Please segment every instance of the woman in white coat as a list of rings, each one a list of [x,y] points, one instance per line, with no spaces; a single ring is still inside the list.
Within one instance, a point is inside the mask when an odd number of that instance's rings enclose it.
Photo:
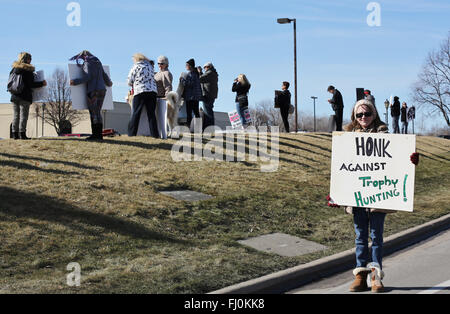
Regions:
[[[160,71],[155,74],[155,79],[157,87],[157,99],[156,114],[159,134],[162,139],[167,139],[167,97],[168,93],[172,91],[172,87],[173,77],[171,73],[168,69],[169,63],[167,56],[159,56],[158,59],[158,64]]]

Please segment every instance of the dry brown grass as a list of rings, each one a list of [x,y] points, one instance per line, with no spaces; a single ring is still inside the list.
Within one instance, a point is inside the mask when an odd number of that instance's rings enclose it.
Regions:
[[[280,135],[280,167],[275,173],[260,172],[260,162],[216,162],[173,162],[170,153],[174,140],[160,140],[140,137],[134,138],[123,137],[106,139],[102,144],[75,139],[46,139],[27,141],[0,140],[0,293],[203,293],[302,263],[352,247],[354,240],[352,219],[341,210],[327,208],[325,199],[329,189],[331,136],[325,133]],[[389,214],[385,230],[388,235],[449,213],[450,163],[449,140],[419,136],[417,145],[422,157],[416,173],[416,212]],[[237,244],[237,240],[273,232],[284,232],[326,245],[329,250],[292,259],[258,252]],[[213,195],[212,200],[190,203],[175,200],[157,192],[161,190],[185,188]],[[66,286],[66,264],[77,261],[82,267],[81,287],[73,288]]]

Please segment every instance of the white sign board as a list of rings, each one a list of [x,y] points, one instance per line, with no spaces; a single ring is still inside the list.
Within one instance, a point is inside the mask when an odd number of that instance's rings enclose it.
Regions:
[[[412,212],[414,203],[415,166],[410,160],[411,154],[415,152],[415,135],[409,135],[351,132],[333,132],[330,195],[335,204],[346,206],[395,210]]]
[[[77,110],[84,110],[88,109],[87,104],[87,84],[81,84],[76,86],[70,86],[71,88],[72,109]],[[75,64],[69,64],[69,79],[72,80],[77,79],[83,77],[83,72],[82,67]],[[112,95],[112,87],[106,87],[107,91],[105,97],[102,108],[102,110],[113,110],[114,108],[113,100]],[[109,66],[103,66],[105,71],[110,78],[110,73]]]
[[[48,96],[48,90],[46,86],[44,86],[44,87],[32,89],[32,98],[33,102],[42,101],[47,100]],[[44,72],[45,71],[41,70],[34,73],[34,81],[37,82],[41,82],[45,80]]]
[[[233,129],[243,129],[243,128],[240,117],[237,111],[236,110],[228,113],[230,121],[231,124]]]

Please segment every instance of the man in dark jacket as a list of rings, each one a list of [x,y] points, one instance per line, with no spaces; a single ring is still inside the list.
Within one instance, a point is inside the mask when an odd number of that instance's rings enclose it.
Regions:
[[[203,101],[203,107],[204,117],[203,130],[207,127],[215,124],[213,106],[214,108],[214,103],[217,98],[218,94],[218,74],[212,63],[209,62],[204,65],[205,72],[200,76],[200,81],[202,89]]]
[[[333,110],[335,111],[336,131],[342,131],[343,110],[344,107],[342,95],[341,94],[334,86],[330,85],[327,90],[327,91],[333,95],[332,99],[327,100],[331,105]]]
[[[399,118],[401,113],[400,110],[400,106],[399,97],[397,96],[394,97],[394,102],[391,106],[391,115],[393,119],[393,133],[397,133],[398,134],[400,133],[399,122]]]
[[[14,73],[22,77],[23,85],[23,89],[21,93],[11,95],[11,101],[13,104],[14,115],[13,116],[12,131],[14,139],[28,139],[26,135],[26,130],[30,106],[33,101],[32,96],[32,88],[39,88],[47,85],[46,81],[40,82],[34,82],[34,75],[35,67],[31,63],[32,58],[31,54],[24,52],[20,53],[17,61],[13,63],[13,68],[10,73],[10,74]]]
[[[291,94],[289,90],[288,89],[290,85],[290,83],[286,81],[285,80],[282,84],[282,92],[277,96],[278,98],[278,102],[280,110],[280,113],[285,127],[285,131],[288,133],[290,132],[289,125],[288,117],[289,113],[289,108],[291,104]]]

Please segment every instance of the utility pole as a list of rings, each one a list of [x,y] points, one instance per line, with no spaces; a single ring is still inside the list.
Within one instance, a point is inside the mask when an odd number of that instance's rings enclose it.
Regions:
[[[312,100],[313,98],[314,108],[314,132],[316,132],[316,112],[315,107],[316,109],[315,102],[318,97],[314,96],[311,96]]]

